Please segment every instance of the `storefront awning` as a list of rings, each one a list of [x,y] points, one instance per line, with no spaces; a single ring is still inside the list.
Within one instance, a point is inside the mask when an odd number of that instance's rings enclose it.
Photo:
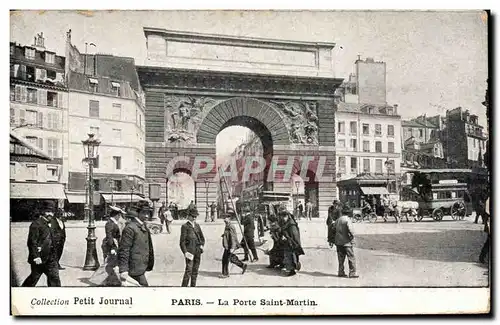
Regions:
[[[361,187],[361,191],[366,195],[382,195],[389,194],[387,188],[383,187]]]
[[[107,204],[112,202],[115,203],[121,203],[136,202],[140,201],[145,200],[144,198],[139,195],[135,194],[106,194],[101,194]]]
[[[69,203],[79,203],[84,204],[86,201],[86,193],[66,193],[66,196]]]
[[[56,183],[53,184],[49,183],[10,183],[10,198],[13,199],[67,199],[64,191],[64,185]]]

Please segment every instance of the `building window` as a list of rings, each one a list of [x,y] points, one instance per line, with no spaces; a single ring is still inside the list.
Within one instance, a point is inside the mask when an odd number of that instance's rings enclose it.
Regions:
[[[476,140],[474,137],[473,142],[473,148],[476,148]]]
[[[387,129],[387,133],[388,137],[394,137],[394,126],[392,125],[388,125]]]
[[[57,107],[58,105],[58,95],[56,92],[52,92],[48,91],[47,94],[47,104],[48,106]]]
[[[12,107],[10,107],[10,123],[11,125],[15,125],[16,121],[15,116],[15,109]]]
[[[122,130],[120,129],[114,129],[112,130],[113,134],[113,138],[117,141],[121,141],[122,137],[121,139]]]
[[[48,128],[54,130],[58,130],[59,128],[58,121],[59,123],[59,117],[58,113],[49,113],[48,118]]]
[[[388,108],[387,111],[388,116],[389,115],[393,115],[394,113],[394,109],[392,108]]]
[[[351,139],[350,141],[350,145],[353,151],[356,151],[357,149],[357,140],[355,139]]]
[[[394,142],[388,142],[388,153],[394,153]]]
[[[16,173],[16,163],[12,162],[10,164],[10,179],[13,180],[15,179]]]
[[[363,127],[363,135],[369,135],[369,124],[363,124],[362,129]]]
[[[142,128],[142,116],[143,115],[139,114],[139,127]]]
[[[120,170],[121,168],[121,157],[119,156],[113,156],[113,161],[114,167],[116,170]]]
[[[27,180],[37,180],[38,176],[38,167],[35,163],[34,165],[26,165],[27,173]]]
[[[345,173],[346,169],[346,158],[342,156],[339,156],[338,160],[339,168],[339,172],[341,173]]]
[[[113,183],[113,190],[116,191],[122,191],[122,180],[114,180]]]
[[[375,144],[375,152],[380,153],[382,152],[382,142],[380,141],[376,141]]]
[[[91,126],[90,128],[90,132],[88,133],[94,134],[95,137],[98,138],[100,137],[100,129],[99,127],[95,127]]]
[[[36,52],[34,48],[32,48],[26,47],[25,50],[25,57],[28,59],[33,59],[35,58],[35,54]]]
[[[370,159],[363,159],[363,172],[366,173],[370,173]]]
[[[48,181],[57,181],[58,179],[58,170],[57,166],[47,166],[47,177]]]
[[[53,138],[51,139],[47,139],[47,150],[48,154],[51,158],[55,158],[59,157],[58,152],[58,139]]]
[[[15,48],[16,48],[15,44],[11,44],[10,47],[10,54],[12,57],[15,53]]]
[[[24,119],[24,123],[25,123],[31,126],[36,126],[37,124],[37,120],[38,112],[36,111],[30,110],[26,110],[25,113]]]
[[[94,78],[89,78],[89,85],[90,91],[94,93],[98,91],[98,80]]]
[[[113,103],[112,106],[112,119],[117,120],[121,120],[122,108],[121,104],[115,103]]]
[[[423,130],[421,129],[419,129],[419,137],[422,138],[423,138]]]
[[[363,141],[363,152],[370,152],[370,142],[368,141]]]
[[[387,167],[388,173],[393,174],[395,171],[395,162],[394,160],[390,160],[388,161],[388,165]]]
[[[355,157],[351,157],[350,160],[350,167],[351,173],[356,174],[357,174],[357,158]]]
[[[350,122],[350,134],[352,135],[356,135],[357,133],[357,122]]]
[[[89,100],[89,115],[90,117],[99,118],[99,101],[91,100]]]
[[[95,191],[99,191],[100,189],[100,180],[98,179],[94,179],[93,182],[93,184],[94,182],[93,187]]]
[[[27,88],[27,102],[30,103],[37,104],[37,89],[29,88]]]
[[[338,142],[338,147],[341,148],[345,148],[345,139],[339,139]]]
[[[120,96],[120,83],[116,82],[111,82],[112,88],[112,93],[116,96]]]
[[[15,101],[16,99],[16,89],[15,85],[10,85],[10,101]]]
[[[27,66],[25,67],[26,71],[25,76],[27,81],[35,82],[36,80],[36,69],[33,67]]]
[[[338,122],[338,133],[343,134],[345,134],[345,122]]]
[[[375,168],[375,172],[379,174],[382,174],[383,173],[382,166],[383,164],[382,159],[376,159],[375,164],[376,164]]]
[[[55,62],[55,55],[54,53],[50,53],[46,52],[45,55],[45,62],[50,64],[54,64]]]
[[[375,124],[375,135],[377,136],[381,136],[382,134],[382,129],[381,124]]]
[[[26,138],[30,144],[34,146],[34,147],[38,147],[38,148],[43,150],[43,140],[44,139],[31,136],[27,136]]]

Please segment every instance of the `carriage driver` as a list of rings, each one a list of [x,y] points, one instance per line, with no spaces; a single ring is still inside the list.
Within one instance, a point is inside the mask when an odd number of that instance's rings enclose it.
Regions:
[[[370,213],[372,210],[372,208],[370,204],[365,196],[362,196],[361,199],[361,208],[363,213]]]

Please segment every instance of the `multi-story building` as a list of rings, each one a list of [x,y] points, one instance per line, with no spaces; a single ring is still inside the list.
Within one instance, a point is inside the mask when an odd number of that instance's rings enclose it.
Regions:
[[[34,37],[34,44],[26,46],[10,42],[10,118],[11,132],[14,136],[27,141],[31,146],[44,152],[52,159],[48,160],[32,156],[32,151],[25,146],[11,144],[10,171],[11,189],[10,193],[11,203],[11,214],[14,220],[28,220],[36,209],[40,199],[55,199],[64,202],[64,188],[68,181],[67,174],[68,150],[67,144],[68,138],[67,110],[68,106],[68,89],[65,83],[65,58],[45,48],[45,39],[42,32]]]
[[[66,70],[69,92],[69,149],[69,178],[67,198],[74,209],[80,210],[85,202],[87,181],[87,166],[82,163],[83,156],[82,141],[87,139],[89,133],[93,134],[100,140],[99,153],[94,166],[94,190],[101,195],[105,202],[123,204],[140,199],[144,191],[145,158],[144,97],[140,86],[133,59],[101,54],[82,54],[71,42],[71,35],[68,31],[66,49]]]
[[[428,117],[425,114],[416,118],[402,121],[402,128],[403,144],[405,144],[409,141],[416,142],[420,144],[426,143],[439,137],[439,133],[444,127],[444,118],[439,115]]]
[[[337,127],[336,132],[337,180],[353,178],[360,174],[396,175],[400,173],[401,149],[401,118],[398,114],[398,105],[391,106],[386,103],[385,70],[385,62],[376,62],[372,59],[361,60],[356,60],[356,75],[352,74],[344,85],[340,100],[338,104],[335,119]]]
[[[455,162],[458,168],[463,168],[484,167],[484,160],[483,156],[486,151],[486,143],[487,137],[482,126],[478,122],[478,116],[474,115],[460,107],[451,110],[447,110],[446,115],[446,126],[442,133],[443,143],[445,150],[445,156],[448,161]]]

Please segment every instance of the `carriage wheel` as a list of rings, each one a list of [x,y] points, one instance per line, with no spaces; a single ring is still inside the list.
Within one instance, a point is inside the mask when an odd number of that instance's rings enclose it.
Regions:
[[[442,209],[440,208],[434,210],[432,215],[435,221],[441,221],[443,218],[444,214]]]
[[[376,213],[373,212],[369,214],[369,221],[372,222],[376,222],[378,217]]]
[[[466,210],[465,206],[463,202],[458,201],[456,202],[455,202],[451,208],[451,215],[454,220],[463,220],[465,216],[466,212]]]
[[[161,232],[159,227],[158,226],[154,226],[150,228],[150,229],[153,234],[159,234]]]
[[[352,220],[353,218],[353,222],[361,222],[362,220],[362,215],[360,214],[354,214]]]

